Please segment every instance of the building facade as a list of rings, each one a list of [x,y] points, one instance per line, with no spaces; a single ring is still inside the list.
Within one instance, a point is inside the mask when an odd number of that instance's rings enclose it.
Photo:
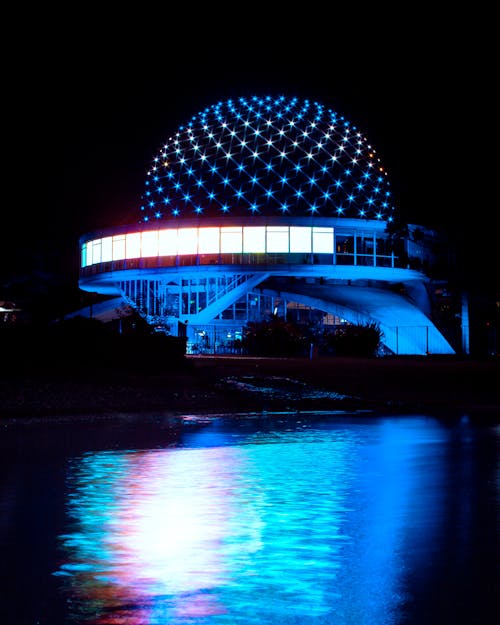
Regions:
[[[276,315],[295,322],[329,328],[348,323],[375,323],[380,327],[385,352],[397,354],[449,354],[455,352],[433,319],[431,280],[424,271],[429,252],[411,238],[396,242],[391,227],[396,217],[388,177],[372,146],[352,125],[323,105],[293,98],[267,96],[218,103],[195,116],[164,145],[150,167],[137,223],[86,234],[80,238],[81,265],[79,287],[109,297],[101,308],[119,315],[133,309],[159,331],[187,335],[189,353],[229,353],[236,351],[246,324]]]

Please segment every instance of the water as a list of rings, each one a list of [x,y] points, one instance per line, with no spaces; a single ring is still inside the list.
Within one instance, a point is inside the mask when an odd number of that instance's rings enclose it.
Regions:
[[[271,415],[197,423],[196,419],[178,429],[159,417],[81,423],[33,424],[11,423],[3,428],[1,439],[1,531],[2,567],[0,621],[2,625],[276,624],[296,625],[497,625],[500,593],[498,567],[500,489],[499,454],[500,425],[479,423],[466,417],[445,420],[427,416],[318,413],[307,415]]]

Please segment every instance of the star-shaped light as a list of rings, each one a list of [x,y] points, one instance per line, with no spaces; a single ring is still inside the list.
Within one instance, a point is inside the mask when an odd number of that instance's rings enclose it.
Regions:
[[[221,213],[242,216],[258,212],[263,215],[286,214],[293,216],[309,215],[381,219],[392,220],[393,207],[388,176],[373,148],[359,131],[341,116],[323,104],[293,97],[256,96],[218,102],[195,115],[168,140],[154,158],[148,172],[141,210],[141,221],[164,218],[157,205],[169,205],[172,216],[187,217],[194,215],[215,216]]]

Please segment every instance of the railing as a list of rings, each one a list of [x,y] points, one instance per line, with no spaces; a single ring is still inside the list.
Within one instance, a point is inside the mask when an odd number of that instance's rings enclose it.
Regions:
[[[379,348],[378,356],[397,355],[404,355],[418,353],[424,355],[442,354],[442,346],[435,343],[435,326],[420,325],[422,326],[395,326],[386,328],[387,332],[384,336]],[[196,335],[188,339],[187,348],[187,354],[235,354],[246,355],[244,344],[233,337],[225,338],[226,333],[223,326],[203,326],[204,331],[202,339]],[[452,346],[459,353],[460,347],[455,341]],[[336,355],[332,352],[321,351],[321,355]],[[309,351],[305,350],[304,355],[308,355]]]
[[[147,269],[200,266],[231,265],[262,267],[277,265],[325,265],[383,267],[395,268],[403,266],[394,254],[386,255],[338,253],[332,254],[306,253],[255,253],[186,255],[125,259],[94,264],[80,269],[80,277],[86,277],[109,272],[139,269]]]

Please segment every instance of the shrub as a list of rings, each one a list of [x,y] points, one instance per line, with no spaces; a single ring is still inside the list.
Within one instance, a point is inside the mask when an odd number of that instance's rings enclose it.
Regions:
[[[270,356],[286,356],[291,357],[304,355],[306,341],[298,327],[294,324],[285,320],[277,315],[273,315],[269,320],[265,320],[258,322],[251,322],[244,329],[243,334],[242,345],[247,354],[251,355]]]
[[[336,329],[333,333],[328,336],[327,343],[334,355],[343,356],[357,356],[368,357],[376,355],[380,347],[383,334],[378,325],[374,322],[363,324],[349,324]]]
[[[0,341],[3,357],[0,363],[0,371],[10,371],[35,370],[46,371],[53,370],[67,372],[74,370],[96,370],[100,368],[136,371],[161,371],[170,370],[184,363],[186,351],[186,338],[141,331],[120,334],[110,325],[94,319],[76,317],[44,327],[22,327],[0,328]]]

